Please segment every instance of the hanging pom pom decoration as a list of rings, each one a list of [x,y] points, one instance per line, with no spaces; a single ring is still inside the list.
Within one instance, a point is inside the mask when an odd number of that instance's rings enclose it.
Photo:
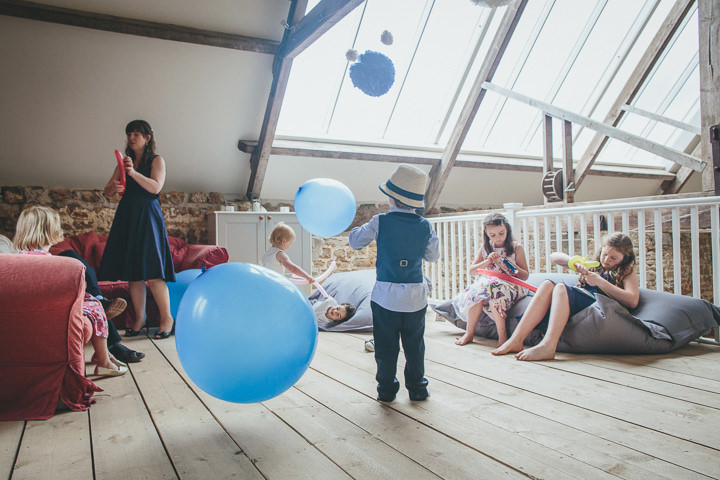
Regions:
[[[471,2],[478,6],[481,6],[489,8],[497,8],[502,7],[514,2],[516,0],[471,0]]]
[[[358,88],[367,95],[377,97],[387,93],[394,83],[395,75],[395,69],[391,60],[386,56],[378,52],[368,51],[358,56],[358,61],[350,66],[349,74],[354,86]]]
[[[392,45],[393,41],[393,35],[388,30],[384,30],[381,35],[381,42],[385,45]]]
[[[345,55],[347,60],[352,63],[353,62],[357,61],[358,56],[358,52],[357,51],[353,49],[348,49]]]

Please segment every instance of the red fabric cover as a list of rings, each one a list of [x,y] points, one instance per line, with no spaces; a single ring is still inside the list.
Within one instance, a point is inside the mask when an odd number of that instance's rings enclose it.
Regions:
[[[0,420],[18,420],[47,419],[53,415],[60,400],[73,410],[80,411],[90,408],[93,393],[102,390],[84,376],[84,342],[89,324],[81,313],[85,289],[84,266],[71,258],[2,254],[0,260],[0,328],[3,333],[0,341]]]
[[[168,238],[175,271],[178,272],[190,269],[208,268],[229,261],[229,255],[224,247],[213,245],[206,245],[188,244],[179,238],[170,236]],[[73,237],[67,237],[61,242],[51,247],[50,251],[54,256],[65,250],[73,249],[91,265],[98,272],[108,236],[97,235],[93,230]],[[99,285],[103,296],[110,299],[123,298],[128,302],[128,307],[124,313],[112,320],[118,328],[123,328],[135,323],[135,314],[130,297],[128,282],[118,281],[100,281]],[[149,326],[157,326],[159,322],[159,312],[151,293],[148,288],[146,309]]]

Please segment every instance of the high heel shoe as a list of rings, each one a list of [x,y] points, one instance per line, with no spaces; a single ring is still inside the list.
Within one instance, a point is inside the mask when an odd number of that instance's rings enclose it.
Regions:
[[[159,330],[155,333],[154,338],[155,339],[166,339],[173,334],[174,334],[175,328],[175,321],[173,318],[173,323],[170,331],[168,332],[163,331]]]
[[[137,330],[135,330],[131,328],[126,328],[125,335],[125,337],[134,337],[139,336],[143,329],[147,329],[147,324],[145,323]]]

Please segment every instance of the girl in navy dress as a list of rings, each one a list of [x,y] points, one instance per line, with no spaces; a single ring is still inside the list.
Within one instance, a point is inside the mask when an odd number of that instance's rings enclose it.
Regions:
[[[133,120],[126,126],[127,144],[124,160],[126,187],[121,184],[119,167],[116,167],[104,190],[106,196],[122,193],[104,252],[98,276],[100,280],[128,280],[136,324],[126,330],[126,336],[137,336],[146,322],[146,281],[160,312],[160,324],[155,339],[169,338],[175,324],[170,310],[169,294],[166,282],[175,282],[175,276],[165,224],[158,197],[166,179],[166,168],[164,158],[155,153],[154,131],[145,120]]]

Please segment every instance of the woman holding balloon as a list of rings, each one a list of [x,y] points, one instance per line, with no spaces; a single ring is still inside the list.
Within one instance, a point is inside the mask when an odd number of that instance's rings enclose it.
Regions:
[[[119,193],[123,195],[118,205],[98,273],[99,280],[127,280],[137,323],[126,330],[126,336],[137,336],[146,323],[146,281],[157,304],[160,314],[160,324],[155,339],[169,338],[174,326],[167,284],[176,280],[164,219],[158,198],[166,177],[165,159],[155,153],[154,133],[149,123],[143,120],[133,120],[126,126],[127,144],[122,164],[125,176],[119,162],[104,190],[106,197]]]

